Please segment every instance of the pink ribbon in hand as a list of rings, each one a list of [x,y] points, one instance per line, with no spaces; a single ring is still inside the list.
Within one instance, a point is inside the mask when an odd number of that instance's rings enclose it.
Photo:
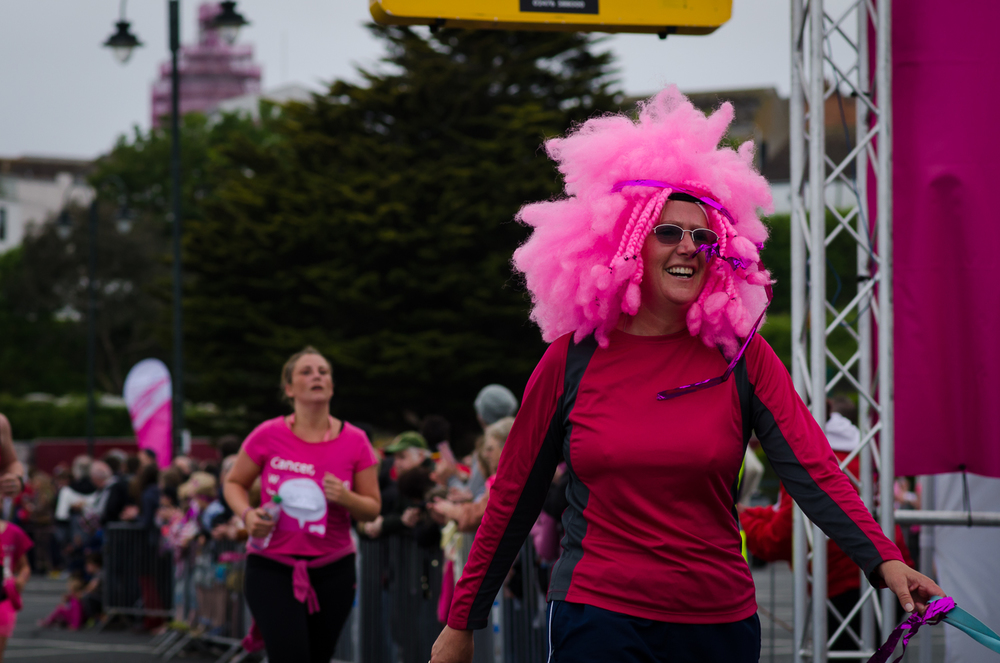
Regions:
[[[932,625],[939,623],[949,611],[955,607],[955,601],[950,597],[944,597],[929,603],[923,617],[914,612],[910,617],[895,628],[886,641],[869,660],[868,663],[885,663],[894,651],[901,637],[903,642],[901,654],[891,663],[897,663],[902,659],[909,641],[917,632],[920,627],[925,624]]]

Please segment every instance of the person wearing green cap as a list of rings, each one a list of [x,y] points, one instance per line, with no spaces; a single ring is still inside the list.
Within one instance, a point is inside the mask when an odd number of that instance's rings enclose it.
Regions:
[[[384,448],[385,453],[398,454],[408,449],[423,450],[427,450],[428,446],[424,438],[419,432],[413,431],[406,431],[396,436],[391,443]]]
[[[364,524],[361,530],[371,539],[395,534],[406,528],[413,528],[419,519],[421,510],[400,495],[397,479],[402,475],[429,462],[430,454],[425,438],[417,431],[408,431],[397,435],[382,451],[393,456],[392,480],[382,486],[383,496],[382,508],[379,516],[372,521]]]

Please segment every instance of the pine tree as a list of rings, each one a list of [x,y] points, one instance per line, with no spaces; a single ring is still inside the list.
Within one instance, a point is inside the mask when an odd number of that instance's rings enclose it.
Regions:
[[[408,28],[372,28],[388,45],[388,55],[377,71],[362,71],[361,85],[338,81],[308,104],[292,104],[265,119],[267,140],[231,140],[207,169],[214,188],[205,199],[203,217],[185,227],[185,269],[190,278],[185,302],[187,351],[193,376],[192,395],[228,406],[243,405],[256,418],[278,412],[277,376],[284,357],[310,343],[333,359],[337,386],[335,410],[343,416],[390,427],[400,427],[409,415],[436,412],[472,424],[472,400],[481,386],[498,381],[520,394],[544,347],[537,328],[528,321],[529,297],[510,269],[510,256],[528,232],[512,219],[523,202],[549,198],[559,192],[559,176],[539,147],[543,140],[594,114],[617,108],[608,54],[594,54],[595,40],[580,34],[442,30],[428,37]]]

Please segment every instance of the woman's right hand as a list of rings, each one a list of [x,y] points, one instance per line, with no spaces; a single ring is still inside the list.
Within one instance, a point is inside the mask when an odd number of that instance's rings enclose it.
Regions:
[[[430,663],[472,663],[474,649],[473,630],[456,630],[446,625],[432,647]]]
[[[273,529],[276,523],[268,517],[267,512],[261,508],[256,508],[247,512],[245,523],[250,537],[257,538],[265,538]]]

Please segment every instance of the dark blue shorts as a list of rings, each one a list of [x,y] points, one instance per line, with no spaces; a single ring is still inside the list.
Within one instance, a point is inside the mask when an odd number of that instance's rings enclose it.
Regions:
[[[757,663],[760,655],[760,622],[756,614],[739,622],[719,624],[686,624],[663,622],[635,617],[587,605],[558,601],[549,604],[549,663]]]

